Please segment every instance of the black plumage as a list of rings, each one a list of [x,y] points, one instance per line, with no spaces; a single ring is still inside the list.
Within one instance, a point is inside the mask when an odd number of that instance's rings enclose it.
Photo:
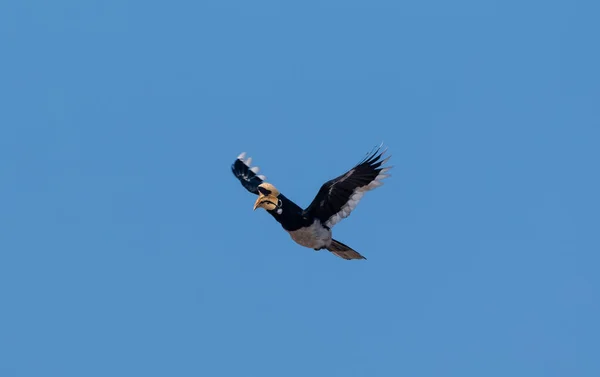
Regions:
[[[379,148],[376,150],[347,172],[323,184],[318,193],[310,205],[305,209],[308,215],[317,219],[331,227],[343,218],[347,217],[354,208],[365,192],[381,185],[382,183],[380,179],[386,178],[385,173],[391,168],[383,168],[382,165],[390,158],[382,159],[385,150],[381,153]],[[374,187],[369,188],[369,184]]]
[[[259,207],[263,208],[275,218],[297,243],[303,246],[312,248],[316,250],[325,249],[344,259],[366,259],[362,255],[331,237],[331,228],[340,221],[351,213],[365,193],[381,185],[381,180],[389,176],[385,173],[391,168],[383,166],[390,157],[384,158],[385,150],[381,151],[381,146],[370,153],[360,162],[347,172],[323,184],[312,202],[307,208],[303,209],[278,191],[272,184],[266,182],[266,177],[257,174],[259,168],[250,166],[251,158],[245,159],[244,153],[239,156],[232,165],[232,172],[245,188],[250,192],[259,196],[255,204],[255,209]]]
[[[245,153],[241,153],[231,167],[233,173],[239,180],[244,187],[251,193],[258,194],[258,187],[266,178],[265,176],[257,174],[258,168],[250,168],[251,157],[244,161]]]

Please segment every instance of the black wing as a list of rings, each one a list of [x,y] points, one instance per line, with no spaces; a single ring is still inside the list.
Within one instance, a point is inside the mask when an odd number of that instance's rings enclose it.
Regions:
[[[263,175],[258,175],[259,167],[249,167],[252,160],[250,157],[245,160],[244,159],[246,155],[244,151],[244,153],[240,154],[232,165],[231,167],[232,171],[235,176],[248,191],[258,195],[258,186],[267,178]]]
[[[311,204],[306,208],[305,213],[318,219],[325,225],[330,228],[343,219],[349,216],[365,193],[383,184],[382,180],[390,175],[384,174],[392,167],[383,167],[390,157],[383,159],[382,158],[386,150],[381,151],[382,145],[369,154],[366,158],[344,174],[325,183],[321,188]]]

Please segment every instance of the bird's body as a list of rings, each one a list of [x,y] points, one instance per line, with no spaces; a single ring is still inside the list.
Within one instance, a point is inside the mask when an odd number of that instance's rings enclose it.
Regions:
[[[303,246],[317,250],[320,250],[329,246],[332,241],[332,230],[322,225],[318,219],[314,219],[310,225],[292,231],[288,231],[292,239],[297,243]]]
[[[381,179],[388,177],[386,173],[390,168],[381,166],[389,159],[381,159],[385,151],[380,153],[380,147],[352,169],[340,176],[325,183],[321,188],[311,204],[307,208],[303,209],[278,191],[272,184],[265,182],[265,177],[257,174],[258,167],[250,168],[251,158],[245,159],[245,153],[241,154],[232,165],[232,171],[246,189],[259,196],[255,204],[254,209],[261,207],[273,216],[299,245],[317,250],[326,249],[338,256],[345,259],[367,259],[351,248],[332,238],[332,227],[350,214],[365,193],[381,185]]]

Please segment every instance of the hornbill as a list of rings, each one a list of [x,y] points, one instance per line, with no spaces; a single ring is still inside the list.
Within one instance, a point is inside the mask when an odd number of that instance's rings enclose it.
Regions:
[[[313,201],[307,208],[303,209],[282,194],[271,184],[266,182],[266,177],[258,174],[258,167],[251,167],[252,158],[247,158],[245,153],[240,154],[231,166],[232,171],[235,176],[248,191],[259,196],[254,205],[254,209],[263,208],[278,221],[296,243],[315,250],[325,249],[346,260],[366,258],[348,246],[332,238],[331,228],[344,218],[348,217],[366,192],[382,185],[382,179],[389,177],[387,173],[391,167],[383,167],[390,157],[382,158],[387,149],[382,151],[382,144],[369,154],[360,162],[347,172],[323,184]]]

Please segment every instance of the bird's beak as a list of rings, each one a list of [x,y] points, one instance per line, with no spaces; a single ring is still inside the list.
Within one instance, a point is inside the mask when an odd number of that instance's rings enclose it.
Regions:
[[[253,209],[254,211],[259,207],[264,196],[265,195],[259,194],[259,196],[254,205]]]
[[[254,205],[253,210],[255,210],[260,207],[261,207],[267,210],[273,210],[277,207],[278,199],[278,198],[272,195],[268,195],[260,194],[259,192],[259,196]]]

